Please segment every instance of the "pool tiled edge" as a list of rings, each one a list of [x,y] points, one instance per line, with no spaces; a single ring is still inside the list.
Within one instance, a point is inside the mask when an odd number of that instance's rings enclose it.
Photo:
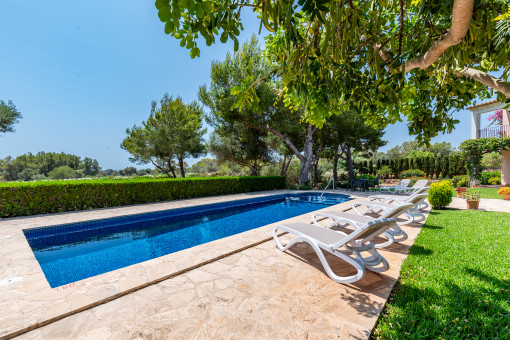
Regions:
[[[104,303],[217,260],[270,240],[273,224],[221,239],[83,280],[65,286],[51,289],[21,230],[25,229],[111,217],[192,206],[196,204],[205,204],[288,193],[293,191],[280,191],[276,192],[263,192],[202,198],[135,206],[42,216],[0,220],[0,267],[2,274],[0,281],[6,278],[23,277],[20,281],[0,287],[0,338],[9,338],[29,331],[82,311]],[[311,221],[311,212],[285,221]],[[347,210],[353,201],[349,201],[334,207]]]

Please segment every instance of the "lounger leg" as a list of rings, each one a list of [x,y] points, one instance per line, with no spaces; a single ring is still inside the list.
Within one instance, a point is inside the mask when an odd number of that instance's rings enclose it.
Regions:
[[[388,231],[387,231],[380,235],[381,236],[387,237],[388,241],[381,243],[375,245],[375,248],[380,249],[380,248],[384,248],[390,245],[395,241],[392,233]]]
[[[369,270],[375,272],[383,272],[389,270],[389,265],[387,261],[383,256],[379,254],[375,248],[362,249],[360,250],[354,247],[352,250],[358,259],[363,262],[364,266]],[[361,251],[367,252],[372,256],[366,257],[362,256]]]
[[[389,230],[392,234],[395,242],[399,243],[404,241],[408,239],[408,236],[406,232],[397,225],[393,228]]]
[[[316,253],[328,276],[334,281],[340,283],[351,283],[360,280],[364,276],[365,272],[365,266],[358,261],[338,251],[330,251],[336,256],[353,266],[357,271],[356,275],[342,277],[337,275],[333,272],[322,251],[320,247],[313,243],[310,239],[303,237],[298,237],[294,238],[291,242],[284,246],[279,242],[277,233],[278,225],[273,232],[273,237],[275,241],[278,248],[283,251],[287,250],[289,248],[296,243],[302,241],[307,243],[313,248]]]

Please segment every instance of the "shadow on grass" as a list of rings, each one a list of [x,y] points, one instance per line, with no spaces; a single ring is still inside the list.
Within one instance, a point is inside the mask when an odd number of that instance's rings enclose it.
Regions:
[[[410,248],[409,253],[410,255],[423,256],[428,256],[433,254],[433,251],[420,245],[416,245],[416,244]]]

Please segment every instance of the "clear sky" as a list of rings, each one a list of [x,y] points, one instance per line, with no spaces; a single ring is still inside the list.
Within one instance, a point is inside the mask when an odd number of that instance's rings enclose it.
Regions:
[[[14,133],[2,134],[0,138],[0,158],[41,151],[64,152],[97,159],[103,168],[121,169],[131,165],[128,153],[119,148],[126,129],[148,118],[151,101],[160,99],[165,92],[175,96],[180,95],[186,103],[195,100],[199,86],[209,82],[210,61],[223,58],[228,50],[233,50],[233,45],[219,43],[210,47],[203,46],[200,58],[191,60],[188,50],[180,47],[178,41],[164,34],[163,25],[159,20],[153,1],[92,0],[88,1],[48,0],[44,1],[24,0],[1,0],[0,8],[0,99],[13,101],[23,116]],[[455,147],[470,135],[470,116],[468,110],[454,114],[461,122],[451,135],[436,137],[434,141],[450,141]],[[388,127],[385,137],[389,142],[383,151],[410,139],[405,122]],[[245,29],[240,38],[241,43],[258,31],[258,23],[253,16],[245,24]]]

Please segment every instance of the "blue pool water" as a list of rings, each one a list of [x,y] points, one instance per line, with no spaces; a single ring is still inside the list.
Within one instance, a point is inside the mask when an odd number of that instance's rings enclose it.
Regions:
[[[25,235],[51,287],[56,287],[158,257],[296,216],[349,200],[348,196],[327,194],[320,198],[318,194],[289,194],[213,204],[142,214],[70,224],[24,230]]]

